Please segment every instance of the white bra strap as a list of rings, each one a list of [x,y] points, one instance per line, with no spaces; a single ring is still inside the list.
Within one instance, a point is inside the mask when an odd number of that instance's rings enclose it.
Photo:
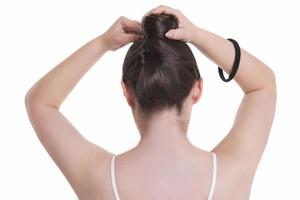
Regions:
[[[113,156],[111,162],[111,178],[113,191],[115,199],[116,200],[120,200],[120,199],[117,188],[116,184],[115,173],[115,156]]]
[[[209,200],[211,200],[214,192],[216,182],[217,170],[217,157],[215,153],[213,152],[212,151],[213,161],[213,167],[212,180],[209,194],[208,199]]]

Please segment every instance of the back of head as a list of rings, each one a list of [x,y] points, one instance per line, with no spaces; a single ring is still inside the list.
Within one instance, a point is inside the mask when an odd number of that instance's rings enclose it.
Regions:
[[[188,95],[192,87],[196,80],[201,78],[194,55],[189,47],[185,42],[177,40],[172,40],[165,37],[165,33],[170,29],[174,29],[178,27],[178,21],[175,16],[167,14],[152,14],[145,17],[142,22],[143,34],[143,38],[134,42],[130,47],[126,55],[123,65],[123,71],[122,80],[132,91],[144,115],[150,115],[154,112],[173,107],[175,106],[179,115],[181,112],[183,102]]]

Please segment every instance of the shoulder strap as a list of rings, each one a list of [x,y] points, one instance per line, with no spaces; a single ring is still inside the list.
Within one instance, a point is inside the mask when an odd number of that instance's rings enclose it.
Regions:
[[[120,199],[117,189],[115,175],[115,156],[113,156],[111,160],[111,178],[113,191],[115,199],[116,200],[120,200]]]
[[[213,195],[216,182],[217,168],[217,157],[215,153],[213,152],[212,151],[213,165],[212,176],[212,180],[209,194],[208,199],[209,200],[211,200]]]

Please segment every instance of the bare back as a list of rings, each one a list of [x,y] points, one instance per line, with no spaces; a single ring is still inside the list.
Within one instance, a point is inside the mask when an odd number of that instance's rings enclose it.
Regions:
[[[175,199],[182,200],[186,199],[195,200],[208,199],[209,194],[212,181],[213,167],[212,156],[211,152],[206,152],[195,147],[182,154],[167,157],[143,155],[143,153],[133,149],[127,152],[115,156],[115,170],[116,184],[118,191],[121,200],[135,200],[140,199],[149,200],[157,199],[155,200]],[[251,183],[246,183],[244,178],[238,177],[236,171],[240,167],[236,166],[232,166],[230,162],[217,155],[217,164],[216,183],[213,194],[213,199],[249,199]],[[115,200],[110,172],[111,160],[107,159],[105,173],[99,184],[99,190],[94,193],[98,193],[97,198],[100,199]]]

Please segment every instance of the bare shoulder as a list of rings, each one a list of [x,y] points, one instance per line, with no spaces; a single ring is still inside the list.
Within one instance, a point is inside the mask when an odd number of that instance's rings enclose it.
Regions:
[[[111,160],[114,155],[114,154],[106,151],[104,152],[102,148],[97,146],[96,146],[94,151],[89,157],[90,163],[89,161],[90,166],[89,170],[88,170],[82,174],[78,174],[78,177],[84,177],[84,178],[80,183],[82,184],[77,186],[73,186],[73,189],[79,199],[109,199],[112,197],[106,195],[110,195],[106,192],[109,188],[108,187],[111,183],[110,170],[110,166]],[[97,148],[101,148],[98,151]]]
[[[226,155],[221,152],[214,151],[217,156],[217,175],[216,182],[215,191],[214,195],[216,199],[231,199],[244,200],[242,199],[248,200],[250,195],[253,176],[245,174],[243,176],[243,168],[238,161],[234,162],[231,157]]]

